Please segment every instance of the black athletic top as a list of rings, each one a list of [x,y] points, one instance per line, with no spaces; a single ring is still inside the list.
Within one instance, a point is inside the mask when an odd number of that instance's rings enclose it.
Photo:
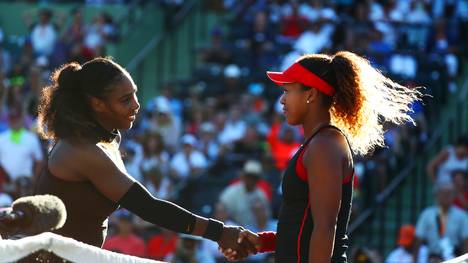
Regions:
[[[101,194],[97,188],[89,181],[69,181],[61,179],[53,175],[46,166],[36,185],[36,194],[51,194],[57,196],[64,202],[67,213],[67,218],[63,227],[53,232],[60,235],[73,238],[77,240],[94,246],[101,247],[105,239],[107,232],[107,217],[119,206]]]
[[[309,250],[309,243],[313,228],[313,222],[310,209],[309,194],[306,171],[302,163],[302,157],[306,146],[317,133],[326,128],[330,128],[339,129],[331,125],[327,125],[318,129],[300,148],[289,162],[284,174],[282,183],[283,201],[279,216],[277,231],[276,250],[276,262],[301,263],[308,262]],[[342,189],[342,197],[340,209],[338,216],[336,232],[332,258],[330,262],[347,262],[346,251],[348,247],[348,238],[346,233],[351,209],[352,194],[353,190],[352,185],[354,172],[343,180]]]

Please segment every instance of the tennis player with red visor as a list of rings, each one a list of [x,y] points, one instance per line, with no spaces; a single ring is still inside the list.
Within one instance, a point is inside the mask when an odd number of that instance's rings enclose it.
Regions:
[[[283,200],[278,220],[277,232],[267,232],[255,233],[245,230],[240,235],[239,241],[253,243],[259,252],[275,252],[275,258],[277,263],[332,262],[347,262],[346,254],[348,246],[347,228],[351,209],[354,171],[353,154],[363,155],[384,144],[382,127],[380,119],[398,124],[402,124],[413,121],[409,114],[411,102],[420,99],[421,93],[417,90],[402,86],[385,77],[377,70],[372,67],[367,60],[353,53],[342,51],[333,55],[315,54],[302,56],[296,62],[283,72],[267,72],[268,77],[284,90],[281,101],[287,122],[291,125],[302,125],[305,137],[303,144],[289,162],[283,174],[282,186]],[[221,250],[229,260],[234,261],[240,258],[241,251]]]

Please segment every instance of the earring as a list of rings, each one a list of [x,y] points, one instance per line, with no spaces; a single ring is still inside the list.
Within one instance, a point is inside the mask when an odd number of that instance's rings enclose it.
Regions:
[[[306,103],[309,104],[310,102],[308,99]]]

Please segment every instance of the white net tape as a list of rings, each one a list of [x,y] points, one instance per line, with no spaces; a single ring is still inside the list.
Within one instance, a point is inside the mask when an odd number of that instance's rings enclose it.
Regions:
[[[52,252],[63,259],[78,263],[92,263],[94,262],[105,263],[163,263],[164,262],[140,258],[138,257],[125,255],[101,249],[75,240],[71,238],[68,238],[48,232],[33,236],[27,237],[17,240],[0,240],[0,263],[12,262],[23,258],[41,249]]]
[[[467,254],[460,256],[456,258],[443,262],[445,263],[461,263],[468,262],[468,254]]]

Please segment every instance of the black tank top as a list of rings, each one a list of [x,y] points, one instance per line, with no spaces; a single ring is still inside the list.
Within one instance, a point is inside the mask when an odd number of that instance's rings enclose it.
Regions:
[[[282,183],[283,201],[280,211],[277,229],[276,262],[279,263],[307,263],[309,255],[309,243],[313,228],[313,221],[311,216],[308,183],[300,178],[296,170],[297,162],[301,162],[302,153],[309,142],[319,131],[325,128],[333,128],[341,131],[337,128],[329,124],[318,129],[312,135],[299,149],[289,162],[284,174]],[[353,189],[352,186],[354,172],[343,180],[341,205],[337,220],[337,225],[332,259],[331,262],[347,262],[346,251],[348,247],[347,227],[350,215]]]
[[[55,176],[51,173],[46,165],[37,182],[35,188],[35,194],[50,194],[59,197],[64,203],[66,208],[67,214],[66,222],[62,228],[53,232],[60,235],[72,238],[85,243],[99,247],[103,247],[102,246],[107,234],[107,220],[109,215],[118,208],[118,205],[103,195],[89,180],[83,181],[72,181],[64,180]]]

